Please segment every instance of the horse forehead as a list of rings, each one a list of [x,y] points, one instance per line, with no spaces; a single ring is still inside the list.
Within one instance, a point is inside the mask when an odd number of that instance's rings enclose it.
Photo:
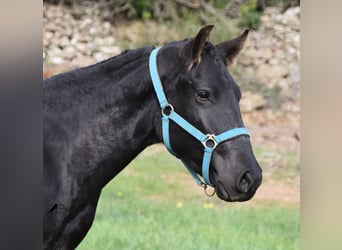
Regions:
[[[201,83],[215,89],[222,90],[221,93],[224,94],[229,94],[233,93],[239,100],[241,97],[241,92],[239,87],[237,83],[232,76],[223,62],[222,63],[217,60],[213,61],[214,60],[203,60],[195,69],[192,73],[192,77]],[[229,89],[234,90],[229,92]]]
[[[206,72],[213,73],[221,75],[228,76],[229,74],[227,70],[227,67],[225,66],[223,56],[214,47],[208,46],[209,48],[204,50],[202,53],[201,59],[199,65],[198,65],[200,70]]]
[[[192,73],[192,75],[194,78],[212,81],[222,82],[226,82],[227,83],[233,80],[230,74],[225,66],[223,62],[222,63],[219,59],[213,58],[203,58],[203,59],[197,66]]]

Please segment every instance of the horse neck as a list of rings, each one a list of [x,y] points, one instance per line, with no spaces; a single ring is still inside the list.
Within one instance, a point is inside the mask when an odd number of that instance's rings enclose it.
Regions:
[[[100,92],[98,98],[103,100],[98,108],[97,119],[92,125],[95,130],[107,131],[107,137],[101,141],[109,148],[112,148],[109,157],[116,167],[115,175],[122,169],[138,154],[147,146],[159,141],[158,137],[155,130],[155,119],[159,113],[155,95],[151,81],[148,68],[148,56],[142,56],[118,69],[116,73],[109,70],[102,70],[101,68],[99,74],[105,79],[111,79],[109,84],[104,81],[104,86]]]
[[[99,185],[103,186],[117,174],[138,154],[147,146],[160,141],[155,129],[156,117],[160,123],[159,109],[149,74],[148,65],[148,52],[135,57],[128,54],[133,52],[129,52],[122,56],[130,58],[114,58],[86,68],[81,69],[64,76],[68,81],[68,94],[60,87],[60,97],[65,99],[64,105],[68,106],[63,108],[63,117],[67,117],[66,120],[72,120],[72,127],[67,128],[73,138],[72,145],[71,161],[80,163],[82,171],[87,171],[87,176],[93,180],[99,180]],[[123,60],[122,64],[115,60]]]

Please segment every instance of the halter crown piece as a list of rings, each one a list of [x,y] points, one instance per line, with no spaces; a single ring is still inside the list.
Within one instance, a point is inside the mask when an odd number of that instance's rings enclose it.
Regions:
[[[250,135],[247,129],[242,127],[231,129],[217,135],[203,133],[193,126],[176,112],[171,104],[167,101],[160,78],[159,77],[157,66],[157,54],[160,48],[155,48],[151,53],[149,59],[149,68],[152,81],[160,106],[162,114],[162,134],[164,143],[169,152],[178,158],[177,154],[173,150],[171,146],[169,134],[169,121],[171,120],[203,144],[204,148],[204,152],[202,164],[202,175],[203,179],[181,159],[183,163],[196,182],[206,190],[207,185],[212,186],[209,177],[209,171],[212,154],[214,150],[220,143],[242,135]]]

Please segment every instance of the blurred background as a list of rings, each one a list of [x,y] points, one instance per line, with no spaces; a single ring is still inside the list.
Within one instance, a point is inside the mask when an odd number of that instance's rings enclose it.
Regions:
[[[210,41],[217,43],[238,36],[246,27],[252,30],[245,47],[235,63],[229,69],[242,90],[241,109],[245,124],[251,131],[251,138],[257,158],[264,171],[264,181],[252,200],[241,204],[228,204],[217,199],[204,197],[202,189],[197,187],[180,162],[168,154],[162,145],[155,145],[147,149],[104,189],[92,228],[78,249],[265,249],[299,249],[300,159],[299,155],[300,137],[300,72],[299,68],[300,52],[300,13],[299,0],[213,0],[209,1],[195,0],[100,0],[96,1],[78,0],[43,0],[43,78],[48,77],[55,74],[91,64],[119,54],[125,50],[149,45],[160,46],[167,42],[192,37],[204,24],[215,24]]]

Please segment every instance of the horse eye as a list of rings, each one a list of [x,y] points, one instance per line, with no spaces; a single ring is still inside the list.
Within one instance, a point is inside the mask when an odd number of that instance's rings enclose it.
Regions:
[[[210,95],[209,92],[210,91],[205,90],[201,90],[197,92],[197,97],[200,98],[198,99],[202,101],[206,101],[208,100]]]

